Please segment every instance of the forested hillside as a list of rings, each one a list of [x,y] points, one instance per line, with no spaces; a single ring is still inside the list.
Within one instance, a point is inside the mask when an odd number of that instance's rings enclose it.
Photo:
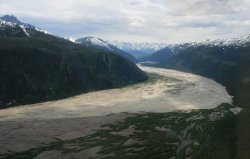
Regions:
[[[240,104],[243,107],[247,107],[246,103],[249,99],[250,93],[250,70],[246,69],[250,64],[250,47],[237,47],[229,46],[225,47],[215,46],[209,46],[202,45],[198,46],[193,46],[186,49],[180,53],[176,55],[166,59],[162,62],[157,65],[161,67],[176,69],[184,71],[191,72],[212,78],[226,86],[230,94],[235,96],[235,100],[234,100],[236,104]]]
[[[240,46],[238,45],[217,46],[205,45],[200,45],[192,46],[173,56],[164,60],[156,65],[155,66],[195,73],[201,75],[211,78],[222,84],[226,87],[230,94],[234,96],[234,104],[243,108],[243,110],[237,118],[236,122],[236,126],[235,133],[237,139],[235,145],[237,153],[237,158],[242,159],[247,159],[250,155],[249,151],[250,145],[248,141],[250,140],[249,134],[250,132],[250,123],[249,125],[250,117],[250,69],[250,46],[248,42],[247,42]]]
[[[15,105],[32,103],[46,101],[63,98],[85,92],[124,86],[129,84],[143,81],[147,79],[147,77],[136,65],[114,53],[102,53],[101,51],[91,50],[68,41],[27,27],[25,30],[29,36],[25,36],[24,32],[18,25],[8,27],[7,33],[5,29],[0,30],[0,84],[0,108],[10,107]]]

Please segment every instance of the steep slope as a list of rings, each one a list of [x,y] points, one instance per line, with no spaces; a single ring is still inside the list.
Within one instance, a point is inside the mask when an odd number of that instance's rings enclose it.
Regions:
[[[78,43],[88,48],[92,49],[101,50],[103,53],[103,51],[108,52],[112,52],[116,53],[129,60],[135,63],[138,61],[131,55],[123,51],[99,38],[91,37],[85,37],[83,38],[78,39],[77,38],[76,43]]]
[[[62,38],[59,38],[31,28],[25,28],[25,30],[30,36],[26,35],[22,29],[18,24],[2,21],[5,24],[0,26],[0,84],[0,108],[10,107],[15,105],[33,103],[63,98],[85,92],[97,90],[124,86],[130,84],[137,82],[144,81],[147,77],[138,67],[131,62],[122,58],[118,55],[113,53],[104,53],[75,44]]]
[[[0,37],[26,37],[27,35],[25,30],[24,32],[24,29],[18,25],[17,25],[13,23],[7,22],[0,19]]]

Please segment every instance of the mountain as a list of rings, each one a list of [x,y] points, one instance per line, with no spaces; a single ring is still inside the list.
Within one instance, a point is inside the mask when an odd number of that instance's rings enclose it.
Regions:
[[[75,43],[77,41],[72,37],[65,37],[63,38],[67,40]]]
[[[155,67],[159,67],[178,70],[197,74],[208,77],[215,80],[225,86],[229,93],[233,98],[234,105],[238,106],[244,109],[242,111],[236,118],[235,121],[236,127],[234,131],[235,135],[235,144],[237,157],[234,158],[249,158],[249,152],[250,146],[249,142],[250,138],[249,134],[250,132],[250,123],[249,125],[250,117],[250,68],[250,35],[245,37],[228,39],[208,40],[204,42],[198,43],[194,43],[190,46],[176,54],[173,54],[173,56],[168,57],[157,64],[154,64]]]
[[[143,81],[147,79],[146,74],[139,69],[135,64],[125,59],[114,53],[101,53],[101,50],[92,49],[73,43],[69,41],[33,28],[23,27],[15,23],[0,20],[0,75],[0,108],[4,108],[22,104],[27,104],[64,98],[85,92],[119,87],[134,83]]]
[[[33,29],[35,29],[35,26],[31,25],[32,24],[25,23],[16,18],[14,15],[5,15],[2,17],[0,17],[0,19],[6,22],[9,22],[13,24],[16,24],[22,27]]]
[[[138,59],[151,54],[157,51],[166,47],[168,45],[165,43],[132,43],[126,42],[110,41],[110,43],[122,50],[128,53],[129,53]]]
[[[182,44],[170,44],[166,45],[166,47],[147,56],[144,56],[144,57],[137,59],[141,62],[146,63],[144,62],[149,62],[158,63],[176,54],[178,54],[178,53],[192,45],[191,43],[186,43]]]
[[[166,44],[166,47],[156,52],[138,59],[139,61],[144,63],[146,62],[157,63],[161,62],[174,55],[186,50],[187,48],[192,47],[197,47],[201,46],[206,47],[237,47],[243,47],[249,44],[250,39],[250,35],[249,35],[245,37],[233,38],[222,39],[212,40],[208,40],[201,42],[186,43],[180,44]]]
[[[2,17],[0,17],[0,32],[1,30],[0,36],[2,37],[6,36],[23,37],[27,37],[40,35],[40,36],[44,34],[48,34],[53,35],[49,33],[48,32],[34,26],[30,24],[22,22],[15,17],[16,16],[10,15],[6,15]],[[56,37],[60,38],[59,36]],[[34,35],[31,35],[32,34]]]
[[[18,37],[24,37],[29,36],[25,29],[24,29],[18,25],[17,25],[13,23],[7,22],[0,19],[0,37],[12,37],[10,36]]]
[[[235,96],[235,102],[240,105],[244,107],[244,103],[247,101],[250,96],[250,90],[249,92],[250,88],[250,70],[244,68],[250,67],[250,36],[245,37],[227,39],[209,40],[203,42],[195,43],[191,43],[186,45],[177,51],[173,51],[173,54],[169,53],[169,49],[166,50],[166,48],[149,56],[147,60],[154,61],[153,57],[156,57],[162,52],[166,53],[160,56],[161,61],[158,60],[159,63],[155,64],[150,64],[155,66],[174,69],[190,72],[198,74],[212,78],[226,86],[230,94]]]
[[[171,56],[172,56],[173,52],[170,48],[167,47],[154,53],[144,57],[137,59],[141,62],[160,62],[165,59]]]
[[[249,134],[250,132],[250,123],[249,125],[250,117],[250,68],[250,34],[244,37],[223,39],[213,40],[207,40],[203,42],[196,43],[192,43],[186,48],[181,50],[177,53],[171,54],[173,55],[167,57],[158,63],[150,63],[146,64],[151,66],[178,70],[192,73],[200,75],[211,78],[225,86],[229,93],[233,98],[234,105],[241,107],[244,110],[235,118],[236,127],[234,131],[236,140],[234,145],[236,148],[237,158],[249,158],[249,152],[250,146],[249,142],[250,138]]]
[[[113,45],[112,45],[105,41],[99,38],[91,37],[85,37],[83,38],[77,39],[75,42],[84,46],[91,49],[95,49],[99,51],[106,52],[112,52],[116,53],[129,60],[135,63],[137,63],[137,60],[131,55],[119,49]]]

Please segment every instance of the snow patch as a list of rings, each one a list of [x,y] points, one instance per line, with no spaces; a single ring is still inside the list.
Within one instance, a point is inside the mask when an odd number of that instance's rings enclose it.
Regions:
[[[53,34],[46,31],[36,27],[35,30],[49,35],[51,35]]]
[[[235,108],[231,108],[230,110],[233,114],[238,115],[242,110],[242,108],[237,107]]]
[[[6,21],[0,19],[0,27],[8,27],[6,26],[11,27],[12,27],[12,28],[18,25],[15,24],[10,22],[6,22]]]
[[[26,36],[30,37],[30,34],[26,31],[26,27],[22,25],[20,25],[20,26],[25,34]]]
[[[74,43],[77,41],[72,37],[65,37],[63,38]]]
[[[122,50],[130,52],[128,50],[142,51],[143,50],[150,54],[151,53],[153,53],[168,46],[170,44],[164,43],[136,43],[124,42],[114,41],[110,41],[108,42]]]
[[[112,51],[113,49],[109,46],[110,45],[101,39],[93,37],[89,37],[85,40],[91,43],[93,45],[102,46],[100,47],[105,47],[110,50]]]

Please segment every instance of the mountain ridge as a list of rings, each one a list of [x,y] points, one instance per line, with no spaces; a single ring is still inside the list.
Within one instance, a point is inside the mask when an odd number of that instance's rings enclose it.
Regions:
[[[92,49],[73,43],[60,37],[55,36],[36,29],[37,28],[25,28],[25,30],[17,24],[0,20],[0,84],[0,109],[19,105],[28,104],[59,99],[64,98],[91,91],[121,87],[126,85],[144,81],[149,77],[133,63],[123,58],[115,53]],[[25,35],[25,31],[30,35]]]
[[[133,61],[131,62],[137,63],[138,61],[134,58],[135,57],[121,50],[115,46],[106,41],[103,40],[99,38],[93,37],[83,37],[85,38],[80,38],[75,41],[76,43],[84,46],[88,48],[93,48],[99,50],[101,50],[107,52],[112,52],[116,53],[120,55],[128,60]]]
[[[166,47],[167,43],[135,43],[125,42],[113,41],[109,41],[109,43],[110,43],[122,50],[129,53],[134,56],[138,59],[145,56],[149,55],[165,47]]]
[[[165,60],[165,59],[175,55],[190,47],[219,47],[223,49],[223,47],[248,47],[250,44],[250,35],[247,35],[243,37],[233,38],[225,38],[213,40],[208,39],[204,41],[200,42],[185,43],[175,44],[166,44],[166,47],[151,54],[138,59],[141,62],[160,62]]]
[[[20,25],[18,26],[22,26],[26,28],[35,29],[36,27],[32,25],[21,21],[16,17],[13,15],[5,15],[1,17],[0,18],[1,20],[15,24]]]

